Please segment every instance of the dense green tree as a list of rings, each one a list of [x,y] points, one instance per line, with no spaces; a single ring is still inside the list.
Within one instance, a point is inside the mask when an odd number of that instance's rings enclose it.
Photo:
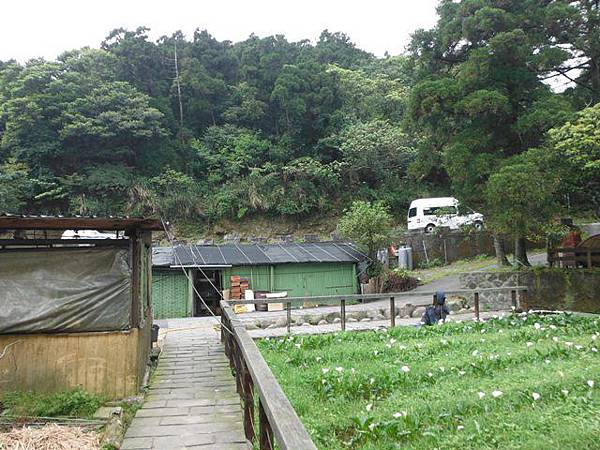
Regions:
[[[338,231],[344,237],[353,240],[366,252],[369,257],[369,264],[368,275],[373,276],[378,275],[381,269],[376,257],[379,250],[388,246],[392,241],[392,217],[388,209],[383,203],[379,202],[374,203],[362,201],[355,201],[347,211],[346,209],[338,224]]]
[[[595,106],[582,110],[575,119],[558,128],[550,130],[548,146],[554,151],[548,151],[553,157],[549,164],[561,179],[560,192],[568,197],[569,206],[574,203],[582,205],[584,209],[595,209],[596,213],[600,213],[600,130],[598,126],[600,122],[600,103]]]

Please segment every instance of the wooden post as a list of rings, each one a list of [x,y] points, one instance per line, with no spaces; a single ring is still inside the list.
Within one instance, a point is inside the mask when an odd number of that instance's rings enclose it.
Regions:
[[[517,309],[517,294],[516,290],[511,290],[511,303],[513,310],[513,311]]]
[[[390,297],[390,320],[391,326],[392,328],[396,326],[395,319],[396,315],[395,308],[395,299],[394,297]]]
[[[592,253],[591,249],[587,249],[587,267],[591,269],[592,267]],[[577,268],[577,265],[576,266]]]
[[[273,433],[261,401],[259,399],[259,446],[260,450],[273,450]]]
[[[345,308],[346,310],[345,300],[343,299],[340,300],[340,304],[341,312],[340,310],[341,324],[341,330],[344,331],[346,330],[346,317]]]
[[[253,424],[254,412],[254,407],[253,384],[251,376],[246,365],[244,363],[243,389],[244,395],[244,427],[245,435],[248,441],[253,442],[255,435]]]
[[[291,330],[291,302],[288,302],[287,304],[286,302],[287,320],[287,333],[290,334]]]
[[[479,298],[479,294],[480,293],[476,292],[474,294],[474,302],[475,316],[477,321],[479,321],[480,317],[480,309]]]

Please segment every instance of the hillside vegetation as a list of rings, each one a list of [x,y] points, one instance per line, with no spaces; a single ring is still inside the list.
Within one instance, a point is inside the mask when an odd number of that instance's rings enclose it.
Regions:
[[[517,236],[533,233],[561,207],[591,209],[599,204],[597,181],[600,136],[586,125],[599,117],[600,71],[599,13],[597,1],[557,1],[441,0],[438,23],[432,30],[415,30],[406,54],[379,58],[356,47],[346,34],[324,30],[317,40],[292,42],[280,35],[261,38],[253,35],[241,42],[220,41],[201,29],[186,37],[180,31],[152,42],[146,28],[112,30],[97,49],[85,48],[67,51],[53,61],[0,62],[0,211],[15,212],[97,214],[153,214],[202,227],[254,217],[298,221],[321,216],[338,216],[355,199],[384,202],[397,218],[404,215],[409,200],[425,194],[452,194],[490,215],[490,226]],[[515,193],[508,206],[537,207],[529,214],[540,219],[526,226],[504,215],[502,192]],[[570,84],[559,94],[548,87],[547,81]]]

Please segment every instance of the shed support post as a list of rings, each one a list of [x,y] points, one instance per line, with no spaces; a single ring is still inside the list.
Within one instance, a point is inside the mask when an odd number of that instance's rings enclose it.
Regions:
[[[340,302],[340,306],[341,330],[344,331],[346,330],[346,307],[345,300],[341,298]]]
[[[394,297],[390,297],[390,323],[392,328],[396,326],[395,319],[396,315],[395,308],[395,299]]]

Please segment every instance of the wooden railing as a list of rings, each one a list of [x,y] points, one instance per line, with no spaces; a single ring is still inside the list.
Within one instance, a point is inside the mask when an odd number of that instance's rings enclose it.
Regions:
[[[309,435],[242,322],[236,316],[230,303],[226,301],[221,301],[222,316],[221,340],[224,344],[225,350],[236,379],[236,389],[242,400],[244,416],[244,431],[247,439],[252,443],[256,438],[256,426],[258,426],[258,441],[260,450],[273,450],[275,442],[280,450],[311,450],[316,448]],[[341,330],[346,330],[346,301],[390,299],[390,326],[395,327],[396,299],[419,296],[433,296],[434,292],[404,292],[380,294],[284,298],[247,300],[235,301],[236,304],[252,304],[285,303],[287,314],[287,328],[290,332],[292,306],[306,302],[324,304],[340,304]],[[518,294],[522,299],[528,289],[525,285],[509,287],[446,291],[446,295],[473,295],[475,317],[480,318],[479,294],[485,292],[510,291],[512,307],[518,308],[519,304]],[[258,421],[255,409],[255,391],[258,395]]]
[[[273,450],[276,441],[279,450],[317,450],[306,430],[262,356],[257,346],[247,332],[244,326],[237,318],[230,305],[225,301],[221,301],[222,317],[221,338],[232,369],[235,373],[237,391],[242,400],[244,416],[244,429],[246,437],[250,442],[254,442],[256,435],[256,425],[258,425],[258,442],[260,450]],[[255,390],[258,395],[258,422],[255,413]]]
[[[555,266],[557,262],[559,266],[566,267],[582,267],[591,268],[595,266],[600,266],[600,249],[581,247],[568,247],[566,248],[556,248],[548,250],[548,262],[550,267]]]
[[[396,311],[396,301],[404,298],[419,297],[428,297],[432,298],[436,292],[419,292],[409,291],[405,292],[370,294],[336,295],[328,296],[298,297],[292,297],[265,299],[243,300],[233,300],[229,303],[238,305],[249,304],[284,304],[287,314],[286,325],[289,333],[291,326],[291,312],[293,306],[300,306],[307,302],[312,304],[327,305],[340,305],[340,326],[342,331],[346,331],[346,308],[347,302],[356,301],[362,302],[367,301],[373,301],[389,299],[390,317],[390,326],[395,327]],[[527,290],[527,286],[511,286],[509,287],[466,289],[445,291],[446,296],[472,296],[473,300],[474,312],[477,319],[480,319],[480,310],[479,297],[481,293],[511,291],[511,305],[516,309],[524,300]],[[419,304],[415,304],[415,306],[423,306],[431,304],[433,301],[429,301]]]

